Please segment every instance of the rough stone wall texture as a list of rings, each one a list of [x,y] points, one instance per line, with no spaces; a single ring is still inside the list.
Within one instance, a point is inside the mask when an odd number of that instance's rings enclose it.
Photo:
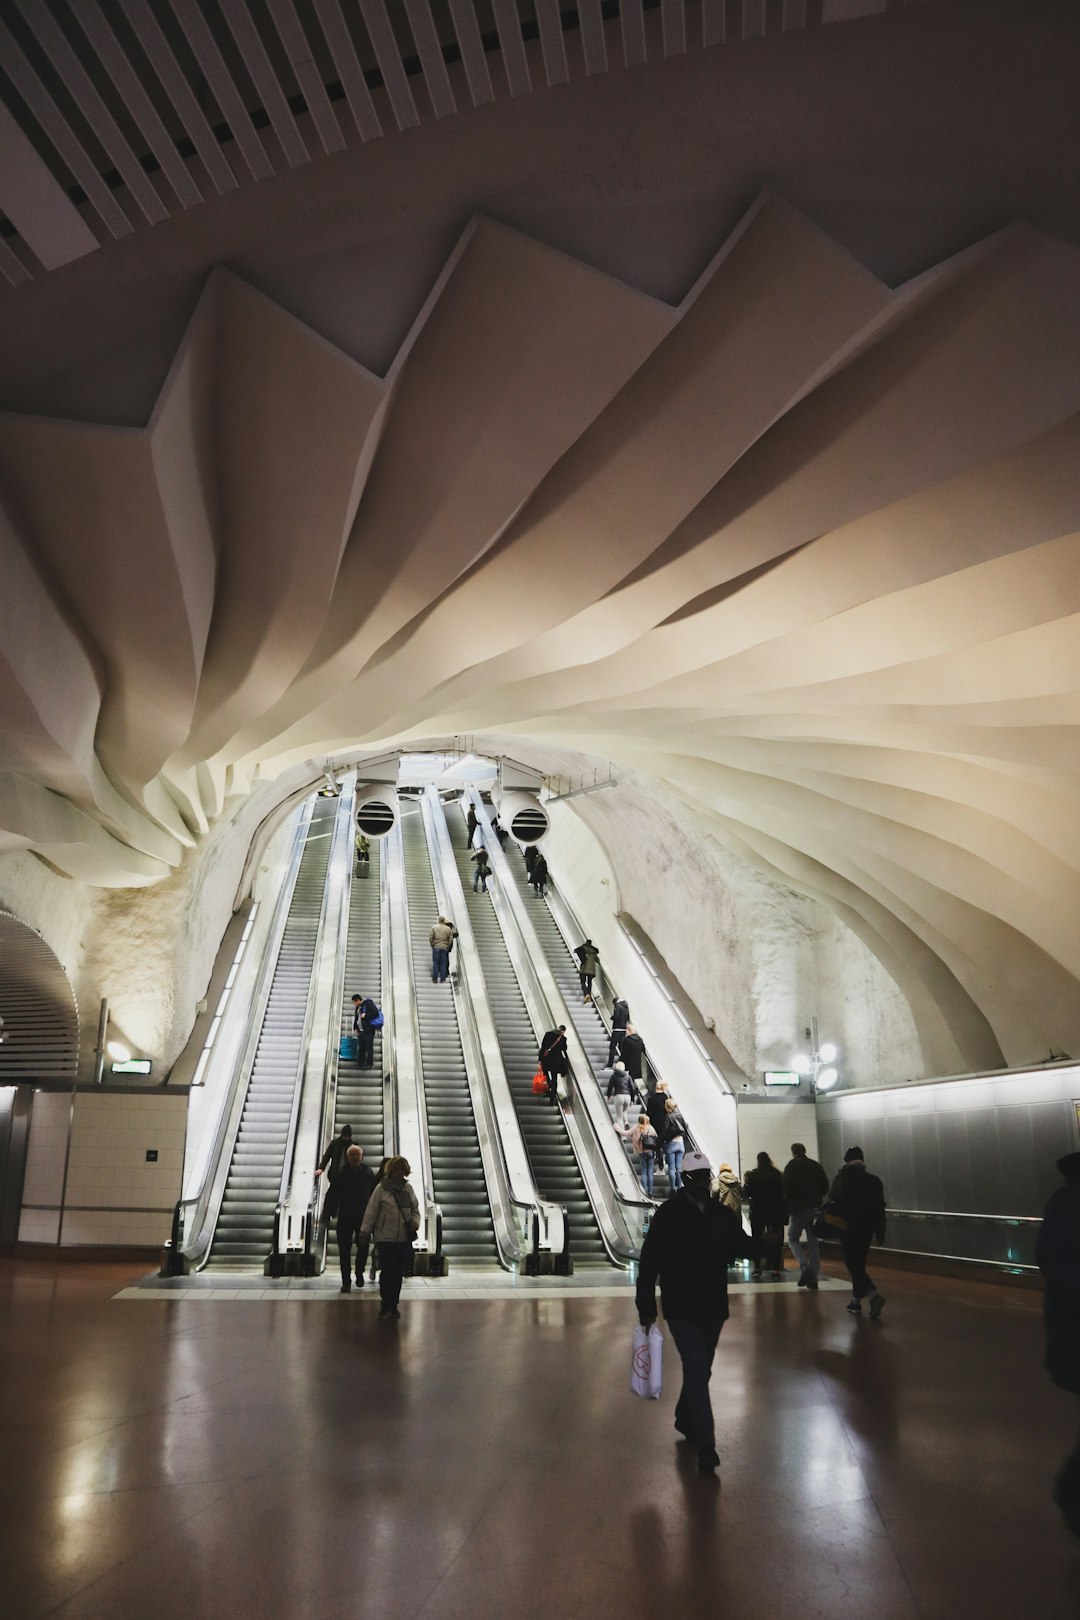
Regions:
[[[71,982],[79,1009],[80,1022],[84,1027],[88,1020],[88,1007],[83,984],[86,941],[91,932],[102,892],[60,873],[29,852],[17,851],[0,856],[0,907],[40,933],[60,961]]]
[[[917,1030],[905,997],[866,946],[821,904],[778,883],[712,839],[662,783],[620,767],[618,788],[571,800],[572,806],[605,848],[619,884],[620,906],[645,928],[737,1062],[750,1073],[788,1065],[812,1014],[818,1015],[821,1039],[833,1039],[841,1049],[842,1081],[848,1085],[885,1084],[925,1074]]]

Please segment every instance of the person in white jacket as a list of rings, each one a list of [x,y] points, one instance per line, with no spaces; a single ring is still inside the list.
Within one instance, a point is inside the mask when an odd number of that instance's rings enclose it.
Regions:
[[[398,1303],[410,1250],[420,1226],[419,1206],[415,1193],[408,1181],[410,1166],[402,1156],[395,1156],[389,1160],[383,1177],[370,1197],[360,1230],[361,1238],[373,1237],[378,1249],[380,1273],[381,1318],[399,1317]]]

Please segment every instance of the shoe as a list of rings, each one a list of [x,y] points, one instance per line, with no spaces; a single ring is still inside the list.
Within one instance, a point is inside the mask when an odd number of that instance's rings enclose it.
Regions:
[[[378,1318],[388,1318],[391,1314],[389,1310],[384,1307],[381,1307],[378,1313]]]
[[[720,1459],[715,1449],[711,1447],[699,1449],[697,1465],[700,1473],[713,1473],[719,1468]]]
[[[680,1438],[688,1441],[693,1439],[692,1432],[676,1419],[674,1426]]]
[[[759,1270],[755,1270],[751,1272],[751,1276],[752,1280],[760,1280],[762,1276],[762,1272]]]
[[[388,1313],[392,1318],[400,1318],[400,1311],[396,1308]]]
[[[876,1292],[871,1296],[869,1313],[872,1320],[879,1320],[886,1302],[885,1298],[880,1293]]]
[[[783,1280],[783,1273],[779,1271],[773,1271],[771,1274],[771,1280],[775,1281],[779,1281]]]
[[[853,1300],[847,1304],[846,1309],[849,1313],[861,1316],[862,1312],[861,1301]]]
[[[345,1294],[349,1294],[351,1291],[351,1285],[347,1283],[342,1285],[339,1293]]]
[[[809,1291],[818,1291],[818,1279],[814,1274],[810,1274],[806,1279],[805,1286]]]
[[[808,1269],[802,1270],[798,1279],[797,1287],[806,1287],[809,1283],[813,1273]]]
[[[363,1275],[361,1275],[356,1277],[356,1286],[359,1288],[363,1288],[365,1285],[365,1279]]]

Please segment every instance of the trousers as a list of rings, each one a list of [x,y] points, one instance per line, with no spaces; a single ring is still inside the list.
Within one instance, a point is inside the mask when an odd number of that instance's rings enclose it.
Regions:
[[[432,980],[443,983],[449,976],[449,949],[438,947],[432,947]]]
[[[380,1269],[380,1296],[383,1309],[389,1311],[397,1308],[411,1243],[379,1241],[378,1246]]]
[[[790,1212],[787,1236],[788,1244],[801,1271],[810,1270],[816,1278],[820,1272],[820,1252],[817,1237],[813,1230],[814,1211],[812,1208]],[[806,1239],[806,1251],[805,1254],[799,1238],[805,1233]]]
[[[715,1445],[714,1421],[709,1392],[712,1365],[722,1326],[721,1322],[705,1323],[689,1317],[668,1317],[667,1324],[682,1362],[682,1385],[675,1411],[675,1423],[692,1441],[699,1450],[713,1449]]]
[[[782,1271],[783,1218],[757,1214],[751,1207],[750,1220],[752,1236],[761,1242],[762,1248],[754,1262],[755,1269],[761,1269],[763,1264],[772,1272]]]
[[[844,1259],[852,1281],[852,1290],[854,1299],[859,1300],[875,1292],[875,1286],[868,1274],[866,1266],[872,1235],[848,1230],[841,1233],[841,1246]]]
[[[342,1283],[343,1287],[350,1285],[351,1256],[354,1241],[356,1245],[356,1264],[355,1271],[358,1286],[362,1280],[369,1249],[369,1238],[360,1235],[360,1221],[354,1221],[344,1218],[339,1218],[336,1225]]]

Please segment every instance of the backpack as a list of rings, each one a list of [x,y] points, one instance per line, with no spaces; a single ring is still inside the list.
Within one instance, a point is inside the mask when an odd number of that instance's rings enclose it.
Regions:
[[[379,1029],[383,1027],[384,1023],[384,1015],[382,1009],[376,1008],[375,1015],[367,1021],[370,1029]]]

